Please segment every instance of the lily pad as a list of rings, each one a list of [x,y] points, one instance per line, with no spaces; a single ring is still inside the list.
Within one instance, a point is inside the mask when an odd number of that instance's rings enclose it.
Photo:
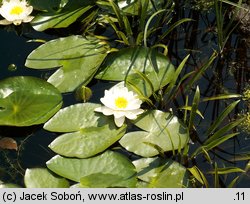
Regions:
[[[94,112],[95,108],[100,107],[100,104],[90,103],[82,103],[80,104],[76,104],[62,109],[55,114],[49,121],[45,123],[44,128],[44,129],[55,132],[74,132],[78,131],[83,130],[86,128],[95,127],[100,127],[105,125],[106,124],[110,124],[110,125],[114,124],[113,120],[109,117],[107,117],[100,113]]]
[[[67,188],[69,187],[69,183],[65,178],[61,178],[57,176],[54,175],[46,169],[44,168],[35,168],[31,169],[26,169],[24,180],[25,186],[28,188]]]
[[[146,48],[125,48],[107,57],[106,64],[105,62],[102,69],[95,77],[98,79],[106,80],[121,81],[125,80],[131,84],[137,87],[144,95],[149,97],[153,92],[158,90],[168,84],[172,79],[175,69],[167,57],[159,53],[152,49]]]
[[[143,181],[147,182],[148,183],[160,173],[163,168],[164,163],[166,163],[167,162],[158,157],[153,157],[155,158],[144,158],[136,160],[132,162],[136,168],[138,178]]]
[[[81,36],[68,36],[70,37],[61,38],[54,40],[52,40],[40,46],[29,54],[29,56],[27,57],[25,65],[30,68],[37,69],[42,69],[59,68],[56,72],[49,77],[48,81],[56,87],[62,92],[69,92],[73,91],[80,85],[87,85],[91,80],[99,67],[105,58],[107,54],[107,47],[101,43],[101,41],[95,38],[85,38]]]
[[[80,181],[80,187],[84,187],[86,186],[94,188],[99,188],[116,187],[123,186],[123,177],[119,176],[120,175],[108,174],[98,173],[96,174],[92,174],[81,178]]]
[[[0,188],[21,188],[19,185],[11,183],[1,183],[0,181]]]
[[[107,174],[121,177],[122,178],[117,185],[121,183],[122,181],[123,187],[135,187],[136,183],[135,169],[132,163],[124,156],[122,154],[111,151],[106,151],[100,155],[93,157],[85,159],[67,158],[57,155],[50,160],[46,163],[48,168],[57,174],[61,176],[80,183],[81,178],[95,174]],[[92,183],[98,182],[94,176],[92,181],[88,178],[89,184],[87,185],[92,185]],[[116,184],[111,184],[114,185]]]
[[[80,8],[79,8],[75,10],[63,10],[59,12],[49,12],[51,13],[46,12],[39,15],[38,15],[33,19],[31,24],[34,29],[38,31],[43,31],[50,28],[63,28],[67,27],[78,19],[79,17],[92,8],[92,6],[88,6]]]
[[[132,163],[135,165],[138,177],[141,180],[148,183],[147,187],[162,188],[176,188],[187,187],[189,184],[189,175],[187,169],[179,163],[169,159],[162,159],[158,157],[153,157],[155,158],[144,158],[137,160],[136,160]]]
[[[56,138],[49,146],[53,151],[59,154],[64,156],[71,157],[86,158],[97,154],[105,150],[117,141],[124,135],[126,130],[126,126],[122,126],[119,130],[115,126],[106,125],[102,127],[97,127],[87,128],[81,131],[70,133],[64,134]]]
[[[180,122],[177,117],[170,114],[171,113],[167,113],[157,110],[153,110],[151,111],[147,111],[138,117],[136,120],[132,121],[136,126],[142,129],[142,131],[138,131],[130,132],[124,135],[119,142],[125,149],[138,155],[145,157],[151,157],[159,154],[159,149],[166,151],[170,151],[183,148],[189,140],[189,135],[188,130],[185,125]]]
[[[71,157],[86,158],[92,156],[105,150],[110,146],[120,139],[125,133],[126,129],[125,125],[118,129],[115,125],[112,117],[108,117],[94,111],[97,107],[101,106],[99,104],[89,103],[80,104],[72,105],[61,110],[56,114],[44,125],[44,129],[55,132],[68,132],[60,136],[55,139],[49,146],[53,151],[61,155]]]
[[[62,97],[60,93],[54,86],[43,80],[38,78],[26,76],[18,76],[4,79],[0,81],[0,125],[19,126],[29,126],[46,122],[52,116],[59,110],[62,105]]]

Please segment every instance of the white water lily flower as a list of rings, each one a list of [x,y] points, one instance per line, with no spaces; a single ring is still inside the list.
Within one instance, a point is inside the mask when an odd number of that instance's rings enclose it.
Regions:
[[[27,23],[25,22],[30,22],[34,17],[29,15],[33,12],[33,7],[28,5],[29,4],[25,1],[27,0],[12,0],[6,1],[8,0],[4,0],[2,1],[2,5],[0,8],[0,15],[4,17],[5,18],[4,20],[0,20],[0,24],[3,25],[8,25],[13,23],[15,25],[20,25],[22,22]]]
[[[138,95],[133,92],[128,90],[125,86],[114,86],[109,90],[105,90],[105,94],[103,98],[100,99],[104,106],[96,108],[95,111],[100,112],[101,112],[105,115],[109,116],[110,115],[114,115],[114,118],[116,126],[121,127],[125,121],[125,117],[129,119],[133,120],[137,118],[137,115],[142,114],[143,110],[139,108],[142,102],[138,97]]]

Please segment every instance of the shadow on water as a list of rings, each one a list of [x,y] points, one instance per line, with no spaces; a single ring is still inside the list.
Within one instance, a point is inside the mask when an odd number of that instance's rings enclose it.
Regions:
[[[174,64],[180,64],[183,58],[190,54],[190,59],[183,74],[198,69],[205,63],[215,50],[218,50],[217,38],[215,30],[216,19],[213,11],[203,13],[195,10],[183,9],[181,6],[174,17],[176,21],[187,17],[195,20],[179,27],[175,31],[164,43],[168,45],[169,57]],[[46,163],[54,154],[47,146],[57,137],[57,134],[48,132],[42,129],[42,125],[36,126],[20,128],[8,127],[0,127],[0,137],[10,137],[16,139],[18,146],[18,150],[0,150],[0,176],[4,181],[18,183],[23,186],[23,175],[26,168],[45,167]],[[246,35],[236,30],[227,41],[223,53],[215,60],[199,82],[202,97],[209,97],[221,94],[230,93],[237,93],[242,94],[245,88],[249,83],[250,43],[246,43]],[[24,67],[24,63],[26,58],[30,52],[40,45],[40,43],[26,43],[30,39],[43,39],[50,40],[56,36],[35,32],[29,28],[20,28],[22,31],[21,35],[12,27],[6,28],[0,27],[0,42],[1,46],[0,53],[0,79],[13,76],[26,75],[30,75],[46,79],[52,73],[47,71],[41,71],[29,69]],[[241,168],[245,167],[246,161],[237,160],[236,154],[240,152],[250,152],[250,136],[243,132],[241,135],[224,143],[218,148],[214,149],[213,160],[218,161],[221,166],[225,164],[234,165]],[[222,110],[230,104],[230,100],[223,101],[214,101],[202,102],[199,107],[206,120],[198,119],[197,124],[197,135],[203,135],[208,126],[212,123]],[[89,85],[93,92],[93,98],[91,98],[91,102],[99,103],[99,98],[103,96],[104,90],[110,88],[111,84],[98,81],[94,81]],[[179,93],[166,110],[170,107],[179,107],[185,105],[185,95],[182,88]],[[79,102],[75,98],[74,93],[64,94],[64,107]],[[211,170],[211,166],[203,157],[199,157],[195,162],[206,172]],[[249,187],[250,176],[248,171],[240,180],[237,187]],[[247,109],[246,104],[240,104],[233,114],[231,114],[229,120],[234,119],[243,109]],[[230,174],[226,180],[221,182],[221,184],[227,186],[227,180],[232,180]],[[195,89],[190,89],[190,93],[194,93]],[[197,147],[193,143],[191,149]],[[200,137],[201,141],[205,138]],[[211,180],[214,180],[211,174]]]

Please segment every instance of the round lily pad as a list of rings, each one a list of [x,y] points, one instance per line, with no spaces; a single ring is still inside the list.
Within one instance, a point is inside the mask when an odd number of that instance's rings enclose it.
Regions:
[[[26,169],[24,180],[25,186],[28,188],[65,188],[69,187],[69,183],[66,179],[55,175],[48,171],[48,169],[42,168],[34,168],[32,169]]]
[[[135,187],[136,183],[136,174],[134,166],[124,155],[109,150],[99,155],[94,157],[84,159],[72,158],[67,158],[57,155],[50,160],[46,163],[48,168],[57,174],[61,176],[77,182],[82,182],[82,184],[92,186],[90,185],[98,184],[98,181],[95,179],[100,179],[101,176],[109,175],[113,175],[117,178],[121,178],[118,180],[113,178],[112,186],[127,187]],[[99,175],[96,178],[93,174]]]
[[[59,110],[62,105],[62,97],[60,93],[54,86],[47,82],[41,79],[33,77],[27,76],[20,76],[16,77],[11,77],[0,81],[0,125],[19,126],[29,126],[44,123]]]
[[[151,157],[159,154],[160,152],[159,150],[167,151],[171,151],[183,148],[189,140],[189,133],[187,127],[175,116],[169,113],[164,112],[157,110],[150,110],[152,111],[147,111],[141,115],[131,123],[143,130],[139,131],[130,132],[124,135],[119,142],[123,147],[129,151],[141,156],[146,157]]]

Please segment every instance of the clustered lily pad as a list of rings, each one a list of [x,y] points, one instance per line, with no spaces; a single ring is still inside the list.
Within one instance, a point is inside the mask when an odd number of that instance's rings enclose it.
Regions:
[[[26,59],[25,66],[31,69],[45,70],[49,69],[56,70],[47,81],[33,77],[13,77],[0,81],[0,125],[27,126],[38,124],[44,124],[43,129],[60,134],[48,146],[56,155],[46,163],[47,168],[34,168],[26,169],[24,177],[25,188],[68,188],[72,182],[72,187],[177,187],[188,186],[188,174],[186,168],[177,162],[159,157],[166,152],[180,150],[186,146],[189,140],[188,128],[173,114],[157,110],[142,110],[141,103],[172,82],[175,68],[167,57],[152,48],[138,46],[124,48],[117,50],[110,48],[109,43],[94,35],[71,35],[51,40],[39,46],[30,53]],[[32,8],[41,11],[31,22],[31,26],[38,31],[44,31],[50,29],[66,28],[72,24],[79,22],[89,22],[83,15],[93,12],[94,16],[97,9],[93,0],[86,1],[74,0],[41,1],[31,0]],[[75,104],[61,108],[63,102],[61,93],[73,92],[81,87],[86,87],[93,79],[118,82],[112,89],[106,90],[104,96],[101,100],[104,106],[100,104],[89,102]],[[150,13],[162,3],[162,0],[155,4],[147,1],[136,2],[118,1],[118,6],[111,1],[107,11],[113,13],[110,8],[121,9],[126,14],[135,16],[139,14],[140,7],[150,3],[146,11]],[[137,160],[132,161],[123,152],[132,153]],[[99,2],[98,7],[106,6],[104,2]],[[5,186],[13,187],[7,183]],[[90,91],[90,95],[95,94]]]
[[[160,146],[165,151],[170,151],[183,148],[189,139],[188,131],[182,123],[174,116],[169,113],[165,113],[161,111],[147,111],[131,123],[145,131],[135,131],[126,133],[126,126],[124,125],[120,128],[116,127],[112,118],[93,111],[101,105],[90,103],[83,104],[78,104],[67,107],[57,112],[44,126],[46,130],[65,133],[55,139],[49,146],[52,150],[59,154],[46,163],[48,168],[55,173],[65,178],[78,182],[74,187],[135,187],[143,184],[144,187],[162,187],[166,186],[173,187],[180,187],[188,182],[188,174],[185,167],[174,161],[157,158],[140,159],[133,162],[133,163],[119,153],[108,150],[110,146],[119,140],[120,144],[126,149],[144,157],[149,157],[160,154],[157,149],[146,143],[149,143]],[[146,173],[144,169],[148,165],[152,168]],[[161,178],[166,176],[169,178],[165,180]],[[157,165],[152,167],[156,161]],[[137,182],[137,178],[142,181]]]
[[[231,23],[238,19],[236,15],[227,16],[231,10],[241,11],[245,1],[234,3],[230,1],[213,1],[214,8],[213,12],[207,13],[196,21],[183,16],[183,7],[193,17],[197,15],[200,0],[189,1],[141,0],[0,0],[0,23],[4,33],[3,39],[13,31],[24,41],[28,39],[33,50],[28,54],[24,50],[16,56],[10,58],[7,66],[3,63],[2,68],[11,71],[0,76],[0,151],[16,153],[18,166],[13,164],[7,156],[3,155],[11,169],[17,167],[17,174],[23,176],[23,186],[29,188],[102,188],[106,187],[149,188],[174,188],[198,186],[209,187],[209,173],[214,175],[214,187],[235,186],[242,177],[241,173],[246,174],[249,164],[244,169],[228,166],[230,159],[224,160],[217,155],[217,149],[227,152],[225,148],[217,148],[223,143],[240,134],[238,128],[249,132],[249,89],[243,90],[247,76],[239,77],[231,67],[231,58],[227,64],[224,51],[228,51],[227,56],[241,45],[241,40],[234,42],[235,38],[231,37],[240,22]],[[9,134],[8,130],[13,128],[15,133],[19,130],[29,133],[33,131],[32,137],[40,136],[43,142],[49,141],[46,145],[36,144],[44,148],[48,156],[46,166],[24,169],[19,162],[23,148],[29,138],[21,139]],[[199,105],[203,102],[223,99],[223,103],[218,102],[208,122],[204,120],[207,108],[201,111]],[[9,57],[8,49],[13,54],[18,43],[7,40],[3,48],[4,56]],[[211,170],[203,174],[201,166],[196,164],[197,159],[201,154],[209,164]],[[224,79],[232,79],[239,84],[237,93],[226,93],[231,89]],[[20,186],[0,181],[0,188],[11,188]],[[29,74],[44,77],[16,76],[24,68]],[[230,66],[231,74],[216,68],[222,65]],[[240,160],[248,161],[249,157],[239,154],[239,158],[234,158],[234,163]],[[197,85],[198,79],[204,79],[208,87]],[[194,35],[202,38],[191,43],[190,36]],[[19,56],[25,56],[24,66],[19,64]],[[12,171],[8,168],[4,173],[13,178]],[[234,177],[221,177],[234,172]],[[238,105],[243,111],[238,115]],[[223,83],[217,83],[221,76]],[[46,159],[38,152],[37,156]],[[215,97],[212,93],[221,93]],[[6,79],[6,74],[13,76]],[[208,26],[212,25],[214,33]],[[202,32],[193,33],[197,29]],[[197,114],[203,119],[198,120]],[[202,46],[196,46],[196,41]],[[229,49],[232,43],[234,49]],[[236,98],[241,99],[231,103]]]

